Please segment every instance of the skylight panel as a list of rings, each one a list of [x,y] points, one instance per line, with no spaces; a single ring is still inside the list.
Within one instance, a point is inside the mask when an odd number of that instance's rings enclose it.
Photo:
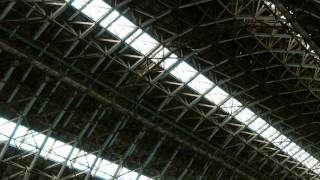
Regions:
[[[43,134],[36,132],[32,130],[29,130],[28,135],[26,135],[24,140],[21,146],[21,149],[23,149],[27,151],[34,151],[40,148],[44,141],[46,136]],[[41,156],[45,157],[46,156],[47,156],[53,145],[55,141],[53,138],[49,137],[46,142],[41,152]]]
[[[48,155],[47,155],[49,159],[53,160],[57,162],[61,162],[65,160],[68,156],[72,148],[71,146],[64,143],[60,141],[55,141],[53,145],[50,149]]]
[[[304,164],[307,168],[312,169],[315,165],[319,163],[319,161],[312,157],[313,158],[310,158],[304,162]]]
[[[146,177],[148,176],[141,175],[139,178],[139,180],[150,180],[152,178]]]
[[[16,125],[16,124],[12,122],[7,121],[4,123],[2,123],[1,128],[2,126],[1,130],[0,134],[1,133],[0,139],[4,141],[8,140],[8,139],[13,131]],[[0,119],[2,119],[1,117]]]
[[[101,0],[93,0],[89,3],[88,3],[82,11],[82,12],[93,20],[96,21],[100,19],[100,18],[111,10],[111,7],[107,4]]]
[[[226,112],[230,114],[232,114],[236,111],[240,109],[240,108],[244,106],[239,102],[239,101],[232,97],[228,100],[222,105],[221,106],[220,108]]]
[[[315,165],[312,169],[312,170],[318,174],[320,174],[320,164],[319,163]]]
[[[89,169],[93,164],[97,156],[79,149],[80,148],[74,148],[70,145],[54,139],[55,138],[48,137],[46,141],[44,146],[40,154],[41,157],[48,159],[55,162],[60,163],[67,161],[67,165],[68,167],[76,169],[80,171]],[[11,146],[22,149],[22,150],[34,152],[38,151],[45,139],[46,135],[40,133],[29,129],[24,126],[19,125],[10,143]],[[119,165],[103,159],[99,158],[92,171],[92,175],[105,179],[109,179],[113,176],[117,169]],[[14,130],[16,123],[12,122],[0,117],[0,141],[4,142],[9,140],[10,136]],[[122,168],[123,178],[127,180],[130,177],[134,178],[139,174],[126,168]],[[147,177],[142,175],[140,178],[145,179],[150,179]]]
[[[106,179],[112,179],[112,176],[111,175],[107,175],[106,173],[100,171],[96,171],[98,172],[95,172],[94,176],[101,177],[99,178]]]
[[[93,163],[95,157],[93,157],[89,155],[85,152],[82,150],[81,150],[77,153],[77,157],[75,157],[72,161],[71,159],[72,165],[73,167],[80,170],[85,170],[90,168],[90,167]]]
[[[189,82],[188,86],[192,88],[194,90],[200,94],[203,94],[204,93],[213,86],[214,86],[214,83],[204,76],[205,75],[200,74],[199,75],[190,82]]]
[[[174,69],[170,71],[170,74],[177,78],[179,80],[185,83],[191,79],[192,77],[196,75],[197,71],[197,70],[192,67],[188,64],[185,62],[183,61],[177,65]]]
[[[23,136],[28,132],[28,128],[27,128],[23,126],[18,126],[18,127],[14,135],[13,136],[13,140],[9,143],[19,148],[19,145],[20,147],[22,140],[23,142]]]
[[[305,160],[309,157],[310,157],[310,154],[303,150],[300,151],[300,152],[293,155],[293,158],[299,161],[299,162],[303,162]]]
[[[284,147],[283,150],[285,152],[291,156],[293,155],[301,149],[298,145],[295,144],[297,143],[291,142],[288,146]]]
[[[143,33],[143,32],[139,27],[133,34],[126,39],[125,40],[126,43],[129,44]]]
[[[219,105],[219,104],[227,98],[228,98],[229,94],[219,87],[217,86],[213,88],[210,92],[205,95],[205,98],[214,103],[215,104]]]
[[[74,0],[71,4],[73,7],[79,10],[80,9],[87,4],[90,0]]]
[[[43,144],[44,141],[46,136],[42,134],[36,132],[32,130],[29,131],[30,134],[26,135],[25,139],[23,144],[29,143],[31,145],[38,148],[39,147]],[[49,141],[53,139],[52,138],[48,138]],[[50,144],[47,140],[46,144],[49,144]]]
[[[239,112],[235,117],[237,120],[247,125],[248,125],[249,120],[250,120],[255,117],[256,117],[255,113],[253,113],[250,109],[246,108],[245,108]]]
[[[111,162],[107,160],[102,160],[99,166],[99,172],[98,170],[97,174],[100,173],[105,174],[109,176],[113,176],[116,172],[119,166],[120,165]]]
[[[135,29],[137,28],[137,26],[133,24],[133,23],[123,16],[122,16],[119,18],[114,22],[107,28],[108,30],[109,31],[121,39],[123,39],[130,33]]]
[[[131,43],[131,47],[139,52],[144,55],[146,55],[157,46],[159,45],[159,42],[157,41],[149,35],[146,33],[144,33],[135,40]]]
[[[277,136],[281,133],[273,127],[271,126],[269,126],[269,127],[262,132],[261,132],[260,136],[261,136],[269,141],[271,141]]]
[[[110,14],[101,21],[100,24],[102,27],[106,27],[110,25],[113,21],[116,21],[114,20],[120,17],[120,13],[114,10],[110,13]]]
[[[47,158],[47,157],[51,152],[52,154],[52,147],[53,147],[55,142],[58,142],[53,138],[49,137],[46,141],[45,145],[44,145],[42,150],[40,154],[42,156]],[[38,149],[41,145],[43,142],[45,138],[45,135],[40,133],[33,139],[35,140],[35,144],[38,144],[35,146],[37,150],[38,150]],[[60,156],[63,154],[61,153],[57,154]]]
[[[249,124],[248,127],[255,132],[259,134],[260,133],[268,126],[270,125],[264,121],[264,120],[259,117],[258,118]]]
[[[137,176],[138,178],[138,173],[137,173],[126,168],[122,168],[120,172],[119,178],[117,179],[122,180],[136,180]]]
[[[30,130],[26,133],[29,135],[26,135],[22,141],[24,143],[21,143],[20,147],[18,148],[23,149],[27,151],[33,151],[35,146],[36,148],[37,146],[37,142],[35,140],[39,135],[39,133],[37,133],[31,130]]]
[[[72,150],[72,146],[71,145],[67,145],[65,146],[70,146],[72,151],[71,154],[70,152],[68,153],[69,159],[68,163],[73,163],[74,163],[76,158],[81,155],[82,155],[81,152],[82,151],[78,148],[73,148],[73,150]],[[69,165],[71,164],[67,164]]]
[[[275,146],[280,148],[281,149],[288,145],[291,141],[285,136],[283,135],[279,135],[281,136],[276,137],[272,142]]]

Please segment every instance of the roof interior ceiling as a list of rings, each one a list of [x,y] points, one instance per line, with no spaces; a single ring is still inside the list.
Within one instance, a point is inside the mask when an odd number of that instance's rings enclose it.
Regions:
[[[3,117],[13,119],[23,115],[34,98],[31,108],[25,115],[22,125],[45,134],[58,116],[62,115],[62,120],[52,132],[52,137],[71,144],[77,142],[77,147],[96,154],[106,138],[115,131],[114,140],[102,153],[102,157],[153,178],[175,179],[179,177],[188,179],[220,177],[240,179],[257,178],[287,178],[298,177],[308,179],[318,176],[239,123],[207,100],[167,73],[157,64],[146,58],[61,0],[35,1],[23,0],[18,2],[12,1],[0,1],[0,38],[1,44],[0,79],[0,109]],[[108,1],[109,4],[204,75],[251,109],[319,160],[319,142],[319,94],[318,61],[315,54],[304,47],[294,35],[295,29],[285,25],[260,1],[209,1],[136,0],[132,1]],[[298,1],[288,1],[282,0],[283,4],[292,15],[310,36],[308,40],[319,44],[317,25],[317,1],[307,1],[300,6]],[[1,161],[0,171],[3,177],[24,176],[25,167],[30,165],[34,155],[9,147]],[[48,177],[57,175],[62,165],[48,160],[39,159],[31,173],[30,179]],[[104,112],[103,117],[90,126],[83,137],[78,138],[90,118],[96,111],[100,115]],[[63,173],[63,177],[84,178],[86,173],[80,173],[68,167]],[[84,86],[80,87],[63,77],[69,77]],[[49,69],[36,63],[47,65]],[[314,22],[307,21],[311,16]]]

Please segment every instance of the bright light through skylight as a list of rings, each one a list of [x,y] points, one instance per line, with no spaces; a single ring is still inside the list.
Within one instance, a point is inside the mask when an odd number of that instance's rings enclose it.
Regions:
[[[50,137],[49,137],[46,142],[40,154],[41,157],[46,158],[52,161],[59,163],[65,162],[67,159],[67,166],[75,169],[79,171],[89,170],[96,160],[97,163],[94,166],[93,170],[91,173],[91,175],[104,179],[110,179],[113,177],[119,176],[119,179],[130,180],[136,180],[132,177],[136,177],[137,177],[138,173],[123,167],[120,174],[115,176],[115,171],[119,168],[118,164],[109,161],[105,159],[99,158],[95,155],[82,150],[78,148],[74,148],[70,145]],[[19,125],[10,143],[11,146],[28,152],[34,152],[39,151],[39,148],[44,141],[46,136],[44,134],[31,130],[24,126]],[[1,117],[0,118],[0,141],[3,142],[8,141],[10,136],[14,130],[14,129],[17,124]],[[139,179],[152,179],[143,175]],[[69,154],[71,156],[68,158]]]
[[[237,111],[244,106],[239,102],[239,101],[232,97],[230,99],[225,102],[225,103],[221,105],[221,109],[230,114],[232,114]]]
[[[217,86],[213,88],[210,92],[205,95],[205,98],[214,103],[215,104],[219,105],[221,102],[228,98],[229,94],[219,87]]]
[[[182,61],[171,71],[170,72],[171,75],[185,83],[188,81],[197,74],[197,70],[192,67],[188,64],[186,62]],[[194,88],[196,88],[195,86]]]
[[[108,13],[111,9],[111,7],[107,4],[102,1],[102,0],[93,0],[81,11],[89,17],[93,19],[95,21],[99,20],[102,16]]]
[[[268,123],[241,103],[211,81],[183,60],[178,59],[177,55],[171,53],[156,40],[139,28],[102,0],[74,0],[71,5],[93,20],[96,21],[112,11],[108,16],[101,20],[100,25],[105,28],[111,33],[121,40],[124,40],[135,50],[145,56],[151,54],[150,59],[156,63],[161,61],[160,65],[163,69],[168,71],[174,65],[176,65],[169,73],[178,80],[184,83],[196,92],[203,95],[209,101],[217,105],[225,112],[229,114],[235,115],[235,119],[244,124],[251,130],[272,143],[283,151],[314,172],[319,174],[319,161],[296,144]],[[63,161],[71,150],[69,145],[53,139],[48,138],[50,146],[46,146],[43,151],[42,156],[46,155],[51,160],[59,162]],[[37,133],[20,125],[17,132],[14,136],[17,140],[10,142],[11,145],[29,151],[34,151],[44,138],[44,135],[40,134],[33,136],[29,138],[35,138],[39,140],[23,140],[16,137],[18,136],[27,133]],[[72,154],[73,160],[67,163],[79,170],[86,168],[92,163],[95,156],[87,153],[76,148]],[[112,176],[115,170],[118,165],[108,161],[99,159],[99,163],[95,164],[95,175],[102,178],[106,178]],[[6,122],[1,129],[0,140],[6,142],[15,124],[1,118],[1,122]],[[137,173],[132,171],[127,173],[128,169],[124,168],[120,171],[127,177],[131,176],[136,177]],[[86,158],[86,164],[85,160],[77,157],[76,152]],[[124,38],[130,34],[133,33],[126,40]],[[168,54],[172,54],[167,58],[163,60],[161,59],[168,56]],[[155,53],[150,53],[153,49]],[[148,178],[144,176],[140,178]],[[70,0],[66,0],[68,3]],[[273,4],[268,5],[273,6]]]
[[[214,86],[214,83],[204,76],[205,75],[199,74],[198,76],[191,81],[188,85],[191,87],[193,87],[194,90],[200,94],[202,94],[206,92],[208,90]]]
[[[141,34],[136,40],[131,43],[131,47],[132,47],[138,51],[139,52],[145,55],[147,54],[153,49],[157,46],[159,45],[159,41],[158,43],[156,40],[146,33]]]

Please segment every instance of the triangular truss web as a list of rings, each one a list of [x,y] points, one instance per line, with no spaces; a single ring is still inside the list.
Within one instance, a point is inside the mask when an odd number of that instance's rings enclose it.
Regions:
[[[320,166],[319,161],[306,151],[268,123],[261,117],[257,114],[253,112],[247,107],[218,86],[185,61],[179,60],[177,55],[171,52],[160,44],[157,40],[153,38],[102,0],[66,0],[71,6],[80,11],[89,18],[97,22],[99,21],[99,25],[121,40],[127,43],[133,49],[145,56],[147,56],[155,63],[159,63],[162,68],[170,73],[173,77],[182,82],[199,94],[204,96],[209,101],[217,105],[226,113],[233,116],[237,120],[287,154],[300,163],[314,172],[320,175]],[[116,171],[119,169],[119,165],[97,156],[74,147],[68,144],[49,137],[39,156],[61,163],[67,160],[67,165],[81,171],[88,169],[94,165],[92,175],[106,179],[115,176]],[[31,130],[26,127],[19,125],[15,133],[10,141],[10,145],[27,151],[37,151],[45,138],[44,134]],[[8,141],[16,124],[0,117],[0,124],[1,130],[0,137],[0,141]],[[122,178],[127,179],[133,179],[138,176],[137,172],[121,167],[117,175],[123,175]],[[139,179],[151,179],[142,175]]]

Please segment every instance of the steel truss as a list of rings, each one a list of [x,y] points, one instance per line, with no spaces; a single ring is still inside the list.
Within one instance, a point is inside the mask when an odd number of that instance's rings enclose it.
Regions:
[[[121,178],[121,167],[126,167],[140,173],[156,179],[208,179],[212,177],[226,179],[318,179],[317,175],[247,128],[222,111],[219,106],[208,102],[205,98],[189,89],[185,83],[178,82],[159,66],[146,57],[132,50],[129,46],[106,31],[61,0],[50,0],[46,1],[28,0],[17,1],[9,0],[0,2],[1,58],[1,79],[0,83],[1,113],[7,118],[74,146],[121,165],[112,178]],[[110,2],[114,7],[168,47],[200,72],[266,119],[283,133],[292,138],[319,159],[318,127],[319,99],[317,52],[307,51],[295,35],[296,26],[286,26],[273,11],[268,8],[262,1],[163,1],[128,1],[119,2],[115,1]],[[1,178],[6,179],[41,179],[45,178],[62,179],[76,178],[83,179],[91,178],[92,167],[80,172],[68,167],[66,160],[62,163],[51,162],[40,157],[38,152],[26,152],[10,147],[8,141],[1,144]]]

